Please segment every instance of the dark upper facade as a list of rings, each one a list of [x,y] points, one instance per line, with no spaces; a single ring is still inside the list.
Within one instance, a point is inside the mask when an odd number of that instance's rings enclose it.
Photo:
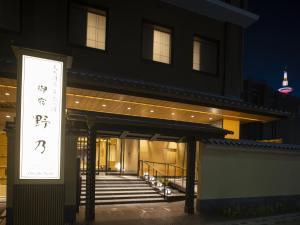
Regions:
[[[106,75],[145,81],[213,94],[239,98],[242,90],[242,72],[243,36],[244,28],[256,20],[256,16],[243,9],[247,6],[245,1],[219,1],[209,2],[205,0],[199,0],[194,6],[192,1],[186,1],[181,5],[182,1],[134,0],[127,1],[109,0],[94,0],[78,1],[56,0],[41,1],[33,0],[24,1],[18,0],[3,0],[0,9],[0,76],[15,78],[16,71],[15,60],[11,47],[13,45],[65,54],[73,56],[73,62],[72,69],[96,73],[100,72]],[[94,23],[100,24],[103,30],[92,29]],[[96,83],[94,88],[98,89]]]

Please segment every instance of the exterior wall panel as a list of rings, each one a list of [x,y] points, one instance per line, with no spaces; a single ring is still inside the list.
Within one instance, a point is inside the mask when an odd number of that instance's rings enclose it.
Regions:
[[[276,153],[261,151],[253,151],[250,149],[235,149],[210,146],[206,145],[203,150],[202,161],[202,167],[201,200],[235,198],[243,198],[283,196],[293,196],[300,195],[300,177],[299,172],[300,166],[299,162],[300,158],[300,154]]]

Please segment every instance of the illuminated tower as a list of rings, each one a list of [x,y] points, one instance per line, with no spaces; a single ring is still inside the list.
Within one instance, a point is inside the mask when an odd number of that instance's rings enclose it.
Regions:
[[[284,94],[288,94],[292,92],[293,90],[293,88],[289,87],[288,84],[288,75],[287,70],[285,67],[284,74],[284,75],[282,83],[282,87],[278,89],[279,92]]]

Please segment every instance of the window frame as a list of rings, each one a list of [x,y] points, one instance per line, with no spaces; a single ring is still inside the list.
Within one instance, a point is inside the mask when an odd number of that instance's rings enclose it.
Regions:
[[[173,67],[174,59],[174,28],[170,26],[152,21],[147,19],[142,19],[141,24],[141,32],[140,37],[141,35],[140,49],[140,53],[142,61],[155,64],[168,66]],[[144,26],[152,26],[154,32],[154,28],[156,27],[161,28],[161,31],[164,32],[169,32],[165,30],[169,30],[170,36],[170,63],[166,63],[158,61],[154,61],[153,58],[153,51],[152,54],[152,59],[144,57],[143,51],[144,51],[143,47],[144,39],[144,33],[143,35]],[[152,43],[152,52],[154,47],[154,46]]]
[[[109,14],[109,10],[108,8],[97,5],[86,4],[79,1],[78,3],[77,1],[71,2],[69,1],[68,7],[67,18],[67,31],[66,42],[68,46],[71,46],[83,49],[86,49],[100,53],[107,54],[108,52],[108,38]],[[87,36],[86,38],[85,36],[85,43],[83,44],[72,43],[70,40],[69,27],[70,29],[70,12],[72,7],[83,9],[86,11],[86,15],[89,12],[103,16],[103,11],[105,14],[106,19],[105,30],[105,48],[104,50],[102,49],[90,47],[86,45]],[[87,22],[86,25],[85,29],[87,30]]]
[[[196,34],[194,33],[192,37],[192,60],[191,67],[193,72],[195,73],[199,73],[205,75],[216,77],[219,77],[220,73],[220,40],[215,39],[207,37],[202,35]],[[207,42],[211,42],[215,44],[216,44],[217,49],[216,53],[216,73],[212,73],[205,71],[201,70],[197,70],[193,68],[193,63],[194,57],[193,59],[194,49],[194,44],[195,38],[198,38],[200,41],[199,40],[200,44],[202,39],[203,40]]]
[[[105,17],[105,27],[104,31],[105,29],[104,40],[104,49],[95,47],[92,47],[87,45],[88,40],[87,36],[88,38],[88,33],[86,33],[86,41],[85,45],[86,47],[100,50],[105,51],[107,46],[106,47],[107,42],[106,44],[106,37],[107,39],[106,35],[107,29],[106,31],[107,23],[107,17],[106,12],[102,10],[102,12],[99,11],[95,12],[93,11],[95,10],[91,10],[87,9],[87,20],[86,29],[88,32],[88,17],[89,13],[97,16],[101,16]],[[97,42],[97,40],[93,40],[96,42]],[[97,28],[96,29],[97,31]]]

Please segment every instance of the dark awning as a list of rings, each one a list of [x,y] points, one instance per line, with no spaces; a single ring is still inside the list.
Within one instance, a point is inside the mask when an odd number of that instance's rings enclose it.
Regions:
[[[157,119],[122,115],[103,113],[74,110],[68,110],[67,117],[68,122],[70,123],[72,128],[85,129],[87,128],[87,122],[93,123],[96,127],[97,131],[100,136],[111,136],[127,138],[134,138],[154,140],[161,140],[183,142],[188,137],[194,137],[199,140],[206,138],[224,138],[225,135],[232,132],[205,124],[198,124],[186,122],[174,121]]]

